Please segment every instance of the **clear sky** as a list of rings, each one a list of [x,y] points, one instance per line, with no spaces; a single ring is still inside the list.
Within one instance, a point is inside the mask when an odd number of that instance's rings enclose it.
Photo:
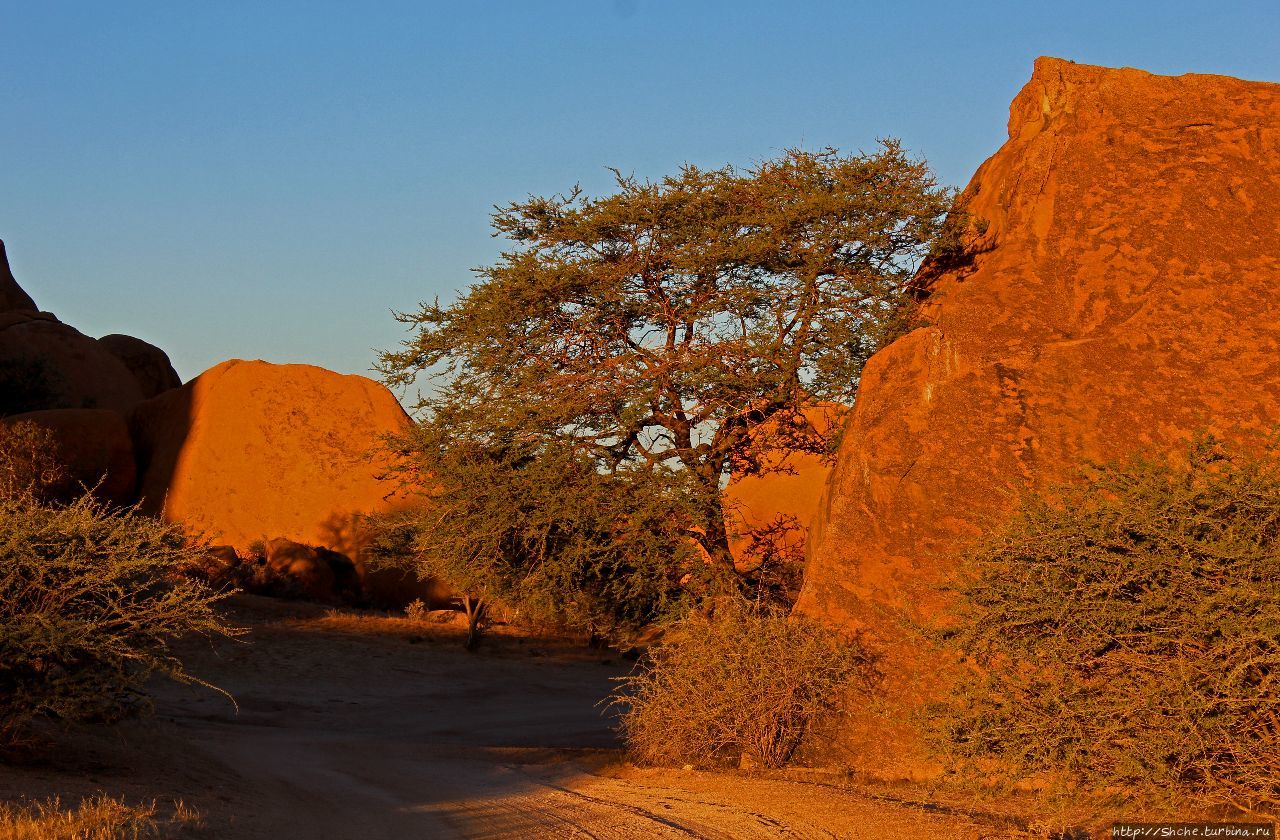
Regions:
[[[470,267],[493,262],[501,243],[488,235],[491,205],[581,184],[591,192],[609,188],[608,166],[658,178],[684,162],[748,164],[790,146],[870,149],[880,136],[895,136],[931,161],[943,181],[960,186],[1003,141],[1009,101],[1028,77],[1037,54],[1163,73],[1210,72],[1280,82],[1280,3],[1270,2],[788,2],[640,0],[402,2],[51,2],[0,1],[0,230],[19,280],[40,305],[90,335],[127,332],[165,347],[184,379],[230,357],[313,363],[344,372],[367,372],[378,348],[392,348],[404,335],[389,313],[438,295],[446,300],[471,281]]]

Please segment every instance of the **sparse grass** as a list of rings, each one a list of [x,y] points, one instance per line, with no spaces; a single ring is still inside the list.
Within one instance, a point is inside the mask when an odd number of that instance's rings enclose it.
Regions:
[[[418,622],[425,619],[425,615],[428,611],[424,602],[420,599],[416,599],[409,604],[404,608],[405,618],[411,622]]]
[[[175,802],[168,817],[160,817],[156,803],[131,805],[102,793],[84,800],[75,808],[64,808],[58,798],[28,803],[0,803],[0,840],[139,840],[143,838],[175,837],[192,830],[203,828],[204,822],[199,812],[181,801]]]
[[[641,763],[706,768],[738,764],[744,767],[778,768],[789,764],[807,733],[839,715],[847,702],[873,688],[878,679],[874,657],[854,638],[845,638],[809,620],[759,609],[735,599],[719,601],[710,616],[700,612],[674,625],[638,672],[625,679],[614,701],[625,708],[620,725],[631,755]]]

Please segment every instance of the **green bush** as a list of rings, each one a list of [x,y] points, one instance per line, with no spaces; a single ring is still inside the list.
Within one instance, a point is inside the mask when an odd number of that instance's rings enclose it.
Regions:
[[[763,610],[737,600],[722,599],[709,614],[698,612],[671,627],[636,673],[624,679],[614,701],[625,709],[619,722],[630,753],[638,762],[660,765],[783,767],[791,761],[807,732],[836,720],[848,701],[873,689],[878,679],[874,658],[856,638],[843,638],[811,620]]]
[[[943,746],[958,759],[1007,768],[1013,776],[1040,775],[1078,790],[1081,785],[1126,799],[1158,796],[1205,805],[1231,805],[1253,813],[1280,807],[1280,461],[1274,445],[1261,458],[1203,437],[1174,459],[1152,456],[1090,468],[1080,482],[1029,497],[1009,526],[975,550],[961,593],[965,602],[953,642],[973,668],[954,702],[937,710]]]
[[[113,511],[87,496],[68,506],[48,507],[23,498],[0,499],[0,744],[12,742],[32,720],[44,716],[67,722],[114,719],[145,702],[143,685],[156,672],[181,682],[205,684],[188,672],[171,650],[171,642],[192,632],[216,637],[236,634],[213,609],[221,595],[174,572],[198,560],[201,550],[188,544],[179,528],[129,511]]]
[[[426,422],[416,425],[404,445],[422,464],[416,487],[431,486],[420,505],[371,519],[375,542],[368,555],[374,565],[402,568],[442,582],[465,599],[473,626],[490,606],[527,623],[589,632],[612,641],[624,641],[650,624],[680,616],[686,607],[687,591],[680,581],[707,567],[694,557],[681,476],[622,469],[607,475],[569,448],[529,442],[484,445],[450,436],[447,426]]]

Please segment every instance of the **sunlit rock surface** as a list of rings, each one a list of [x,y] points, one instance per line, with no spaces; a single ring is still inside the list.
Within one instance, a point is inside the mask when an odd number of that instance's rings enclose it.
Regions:
[[[889,674],[902,698],[928,693],[933,659],[905,639],[900,619],[930,617],[943,596],[934,585],[951,577],[964,546],[1006,515],[1024,488],[1059,479],[1084,459],[1112,458],[1149,445],[1169,446],[1200,429],[1231,435],[1242,429],[1267,430],[1280,418],[1280,86],[1215,76],[1162,77],[1131,69],[1105,69],[1043,57],[1011,107],[1008,142],[978,170],[963,197],[973,222],[968,258],[930,266],[923,273],[926,324],[875,356],[866,367],[850,428],[808,546],[807,580],[797,609],[847,627],[869,627],[890,646]],[[890,762],[897,743],[886,735],[905,718],[893,715],[863,741]]]
[[[383,435],[403,431],[409,418],[389,390],[365,377],[339,374],[315,366],[232,360],[213,367],[188,383],[136,406],[129,418],[139,456],[144,509],[204,531],[214,541],[246,552],[255,542],[281,538],[338,551],[353,559],[359,557],[363,538],[354,525],[354,514],[384,510],[394,485],[378,480],[386,465],[377,453]]]

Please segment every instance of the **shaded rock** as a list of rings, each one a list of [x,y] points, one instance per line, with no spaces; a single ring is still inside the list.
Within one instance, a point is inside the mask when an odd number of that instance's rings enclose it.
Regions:
[[[40,410],[92,408],[125,411],[142,399],[143,393],[134,376],[122,362],[93,339],[62,323],[49,312],[0,312],[0,416]]]
[[[213,540],[244,552],[268,535],[307,545],[325,547],[357,561],[369,539],[360,526],[359,514],[388,509],[394,486],[377,478],[387,467],[379,452],[382,436],[406,429],[408,417],[388,389],[364,377],[334,373],[317,367],[233,360],[214,367],[181,387],[137,405],[130,414],[130,425],[138,452],[144,509],[203,531]]]
[[[82,495],[86,488],[92,489],[98,498],[117,505],[127,505],[134,502],[137,476],[133,448],[127,425],[122,415],[115,411],[86,409],[66,409],[30,412],[3,418],[2,423],[32,422],[52,431],[57,447],[56,457],[65,470],[64,479],[49,492],[56,500],[68,502]]]
[[[36,311],[37,308],[33,300],[20,286],[11,271],[4,243],[0,240],[0,312],[15,311]]]
[[[884,669],[902,706],[929,693],[938,659],[903,634],[898,618],[929,619],[944,597],[934,586],[950,578],[966,545],[1005,519],[1022,491],[1064,477],[1085,459],[1109,459],[1149,445],[1170,447],[1201,428],[1229,437],[1244,429],[1266,430],[1280,421],[1280,323],[1272,311],[1280,290],[1280,86],[1204,75],[1161,77],[1131,69],[1111,70],[1044,58],[1011,106],[1008,142],[980,168],[962,197],[973,222],[966,251],[926,266],[918,280],[927,324],[872,357],[863,374],[854,415],[808,548],[806,583],[797,609],[837,624],[870,628],[889,651]],[[909,738],[901,708],[853,733],[854,755],[892,770]]]
[[[390,568],[370,569],[361,564],[358,568],[361,580],[361,589],[368,603],[379,608],[396,610],[402,609],[415,601],[421,601],[429,607],[441,606],[450,603],[454,596],[450,589],[436,579],[422,581],[415,573]]]
[[[352,602],[360,599],[359,579],[354,565],[346,556],[325,548],[304,545],[281,537],[266,542],[264,548],[265,564],[270,573],[271,584],[269,594],[282,595],[336,603],[344,601]]]
[[[241,571],[244,564],[242,559],[233,547],[224,545],[208,547],[196,563],[183,570],[184,573],[203,581],[217,588],[224,586],[243,586]]]
[[[182,382],[164,351],[142,339],[120,334],[111,334],[98,339],[99,344],[123,363],[136,379],[144,399],[148,399],[164,392],[181,386]]]

